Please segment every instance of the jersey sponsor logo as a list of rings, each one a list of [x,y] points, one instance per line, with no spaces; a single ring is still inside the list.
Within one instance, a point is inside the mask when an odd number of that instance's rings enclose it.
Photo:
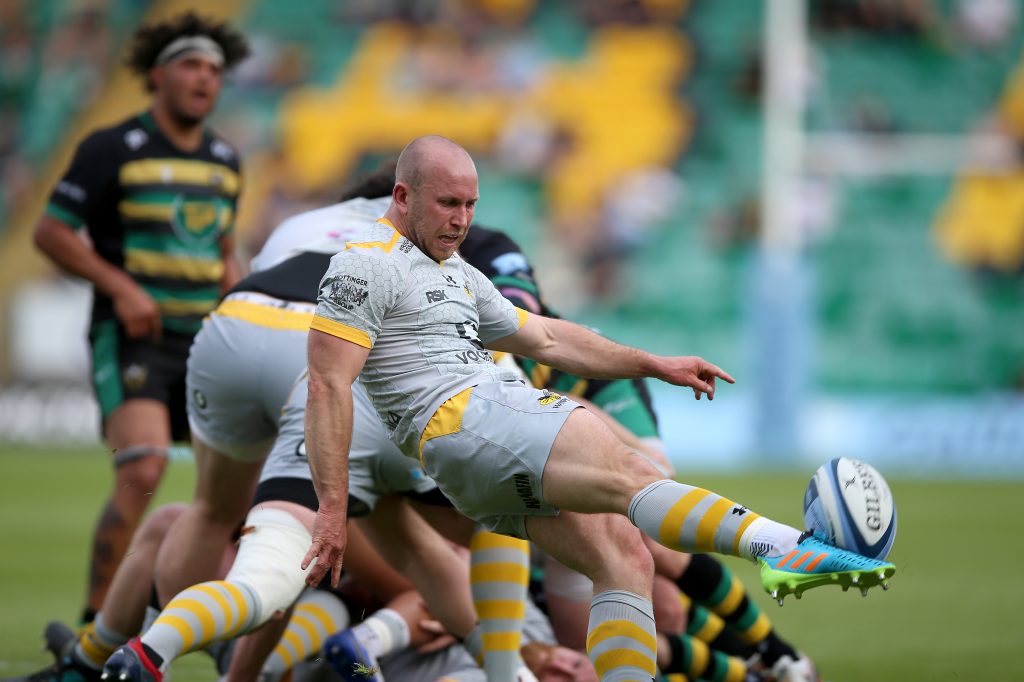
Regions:
[[[137,150],[143,146],[149,139],[148,134],[145,130],[137,128],[129,131],[125,134],[124,139],[125,144],[133,151]]]
[[[446,294],[444,290],[435,290],[431,291],[426,291],[426,298],[429,303],[437,303],[448,299]]]
[[[365,285],[365,281],[360,279],[344,276],[339,280],[332,281],[327,298],[337,305],[347,310],[353,310],[358,306],[362,306],[368,297],[368,290]],[[363,281],[363,285],[358,284]]]
[[[520,473],[512,475],[517,494],[524,504],[527,509],[540,509],[540,501],[534,494],[529,475]]]
[[[493,361],[490,355],[487,351],[472,351],[464,351],[455,353],[455,357],[464,364],[477,363],[489,363]]]
[[[82,186],[63,180],[56,185],[56,192],[64,195],[78,202],[84,202],[87,196],[87,192]]]
[[[469,341],[478,348],[483,349],[482,341],[479,339],[477,323],[473,321],[468,320],[463,322],[455,323],[456,330],[459,337]]]
[[[491,261],[491,265],[499,275],[510,275],[515,273],[529,270],[529,265],[524,255],[518,252],[509,252],[497,257]]]

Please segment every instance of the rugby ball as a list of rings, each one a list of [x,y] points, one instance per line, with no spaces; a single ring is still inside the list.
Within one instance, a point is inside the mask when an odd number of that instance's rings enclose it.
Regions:
[[[844,457],[830,460],[816,471],[807,488],[803,501],[805,528],[824,538],[836,546],[879,560],[886,559],[893,545],[897,524],[896,508],[889,485],[875,468],[861,461]]]

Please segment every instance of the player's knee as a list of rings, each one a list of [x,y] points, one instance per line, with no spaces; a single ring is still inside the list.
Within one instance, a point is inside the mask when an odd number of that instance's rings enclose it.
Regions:
[[[119,462],[116,469],[116,486],[115,495],[119,493],[131,497],[141,496],[146,498],[147,504],[152,494],[156,491],[166,466],[166,459],[161,456],[145,456]]]
[[[247,586],[258,601],[255,623],[265,622],[275,612],[289,607],[298,597],[304,589],[306,572],[298,568],[313,538],[302,522],[287,512],[277,509],[253,509],[246,520],[246,530],[241,539],[238,554],[225,580]]]
[[[134,536],[133,543],[145,543],[159,546],[173,524],[188,507],[182,503],[172,503],[158,507],[149,514]]]
[[[630,449],[621,459],[621,479],[633,493],[655,481],[666,478],[666,474],[647,455]]]

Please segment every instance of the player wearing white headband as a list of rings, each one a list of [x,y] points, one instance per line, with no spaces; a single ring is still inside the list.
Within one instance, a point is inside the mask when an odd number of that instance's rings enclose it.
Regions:
[[[238,156],[231,146],[203,125],[220,96],[223,74],[250,53],[245,38],[227,25],[188,13],[160,23],[143,26],[135,34],[125,64],[142,78],[153,99],[149,109],[114,126],[93,132],[80,143],[35,230],[35,245],[57,265],[92,282],[95,293],[89,333],[96,396],[101,408],[103,436],[114,454],[115,486],[99,518],[94,537],[87,602],[82,621],[91,622],[164,470],[166,453],[171,441],[188,439],[185,409],[185,375],[188,350],[203,318],[240,276],[233,254],[232,229],[241,176]],[[89,244],[77,234],[82,227],[88,230]],[[91,626],[103,632],[102,622]]]

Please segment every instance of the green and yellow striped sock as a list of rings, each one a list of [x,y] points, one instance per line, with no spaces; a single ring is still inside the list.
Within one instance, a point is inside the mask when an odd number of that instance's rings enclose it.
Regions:
[[[478,530],[471,539],[471,582],[472,596],[477,613],[483,659],[482,664],[489,682],[515,682],[521,664],[520,649],[529,578],[529,542],[483,530]]]
[[[671,660],[664,668],[664,672],[671,674],[683,674],[691,679],[712,682],[744,682],[747,677],[746,664],[739,658],[728,656],[720,652],[712,650],[707,644],[699,639],[685,635],[668,636]]]
[[[761,653],[765,663],[771,667],[782,655],[788,655],[795,659],[800,656],[793,648],[775,634],[770,620],[749,596],[742,582],[735,578],[727,567],[710,556],[695,554],[676,583],[688,595],[716,613],[743,642],[755,648]]]
[[[641,682],[653,680],[657,674],[656,656],[657,643],[652,604],[650,600],[630,592],[618,590],[607,590],[595,596],[592,602],[586,649],[601,682]]]
[[[221,581],[212,581],[192,586],[175,596],[167,605],[153,624],[140,640],[162,659],[160,670],[165,671],[177,656],[202,648],[213,641],[233,637],[245,632],[254,625],[258,607],[258,601],[254,593],[244,584]]]
[[[711,648],[727,655],[734,656],[745,659],[756,653],[754,648],[740,640],[734,632],[726,627],[725,621],[719,616],[692,600],[685,593],[680,593],[680,599],[687,612],[686,634],[705,642]]]

